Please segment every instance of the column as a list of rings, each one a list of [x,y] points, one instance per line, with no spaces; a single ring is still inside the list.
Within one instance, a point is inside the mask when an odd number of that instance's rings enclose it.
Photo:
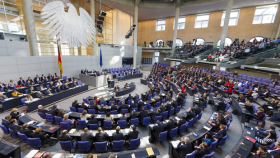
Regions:
[[[136,26],[134,32],[134,46],[133,61],[133,67],[136,68],[136,63],[137,49],[137,38],[138,24],[138,7],[139,6],[135,5],[135,11],[134,16],[135,22],[134,22]]]
[[[23,6],[24,11],[25,15],[26,28],[27,28],[26,32],[27,32],[29,44],[31,48],[31,52],[33,56],[39,56],[38,45],[37,43],[36,32],[34,18],[32,4],[32,0],[22,0],[24,5]]]
[[[90,2],[90,9],[91,17],[94,23],[95,23],[95,2],[96,1],[92,0]],[[92,43],[92,55],[95,56],[96,54],[95,55],[95,50],[96,44],[95,46],[96,43],[95,36]]]
[[[175,20],[174,29],[173,40],[172,49],[172,53],[176,52],[175,51],[176,44],[177,34],[178,21],[180,9],[180,5],[176,5],[175,19],[173,20]]]
[[[224,23],[222,32],[220,45],[220,49],[224,48],[226,36],[227,35],[228,27],[230,16],[232,6],[233,2],[233,0],[228,0],[227,6],[226,13],[224,21]]]

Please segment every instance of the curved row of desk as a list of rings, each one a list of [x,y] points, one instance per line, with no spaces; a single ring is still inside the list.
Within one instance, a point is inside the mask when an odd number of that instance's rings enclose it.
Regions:
[[[122,88],[121,90],[117,91],[115,91],[115,95],[116,97],[121,96],[128,94],[132,92],[136,89],[136,85],[131,83],[131,85],[130,83],[128,88]]]

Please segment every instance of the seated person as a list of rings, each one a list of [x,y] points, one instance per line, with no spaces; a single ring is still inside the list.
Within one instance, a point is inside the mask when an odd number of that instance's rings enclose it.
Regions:
[[[137,127],[132,125],[130,128],[130,130],[128,134],[129,140],[129,141],[133,139],[137,139],[138,137],[139,131],[135,128]]]
[[[17,134],[17,131],[18,133],[21,129],[21,128],[18,124],[18,123],[17,119],[11,119],[10,123],[11,123],[9,128],[14,132],[14,134],[18,135]]]
[[[39,98],[43,98],[44,95],[43,95],[41,91],[37,91],[36,97]]]
[[[86,114],[87,116],[87,111],[85,110],[81,113],[80,118],[80,120],[85,120],[87,124],[87,119]]]
[[[232,115],[230,110],[227,110],[227,112],[224,116],[224,117],[226,121],[226,122],[231,121],[233,120]]]
[[[126,114],[123,110],[122,115],[119,119],[120,120],[126,120],[127,119]]]
[[[93,101],[97,102],[95,103],[98,104],[98,101],[97,96],[94,96]]]
[[[219,118],[215,118],[217,119],[215,121],[217,122],[208,121],[208,122],[212,127],[211,131],[215,133],[219,131],[220,129],[220,127],[221,123]]]
[[[16,96],[23,94],[21,93],[20,93],[14,89],[12,93],[11,93],[13,97],[18,97]]]
[[[217,132],[218,133],[213,136],[214,138],[214,140],[216,140],[220,141],[223,137],[227,135],[225,128],[226,130],[226,126],[222,124],[218,127],[220,127],[220,130]]]
[[[71,141],[73,145],[76,141],[76,140],[66,134],[69,132],[67,130],[63,130],[61,134],[58,138],[59,141]]]
[[[119,91],[120,89],[118,85],[114,88],[115,91]]]
[[[48,88],[47,89],[45,92],[46,95],[48,95],[52,94],[51,88],[50,87]]]
[[[195,118],[196,116],[196,115],[193,109],[191,107],[187,113],[187,117],[185,118],[187,121],[191,121],[190,120]]]
[[[63,118],[64,116],[64,111],[63,110],[59,110],[57,117],[59,117]]]
[[[11,115],[7,115],[7,117],[6,115],[4,120],[2,120],[2,125],[6,127],[7,129],[8,130],[10,126]]]
[[[11,119],[18,119],[19,117],[19,113],[17,108],[13,108],[11,111],[10,116],[11,114]]]
[[[278,140],[275,144],[275,148],[274,149],[269,151],[270,155],[274,157],[275,158],[280,156],[280,149],[279,151],[280,147],[280,143]]]
[[[43,84],[40,84],[40,86],[38,88],[39,91],[41,91],[45,89],[43,86]]]
[[[18,88],[22,88],[23,86],[21,82],[15,87]]]
[[[25,82],[22,78],[21,76],[19,82],[18,80],[18,85],[19,85],[23,86],[21,85],[25,84]]]
[[[263,139],[256,136],[255,138],[256,140],[256,145],[258,146],[263,145],[267,147],[268,147],[277,140],[276,132],[274,131],[270,131],[268,135],[264,138]]]
[[[253,113],[255,114],[251,116],[247,115],[247,119],[246,122],[249,122],[251,118],[253,118],[257,120],[263,120],[263,119],[265,116],[264,109],[263,108],[259,108],[259,112],[255,113]]]
[[[185,158],[187,154],[192,153],[192,146],[190,142],[189,144],[189,138],[187,137],[183,137],[185,138],[181,138],[180,142],[177,147],[178,148],[176,148],[173,150],[173,154],[175,158]]]
[[[114,124],[114,120],[112,116],[110,116],[110,112],[106,112],[106,116],[105,116],[104,120],[109,121],[113,122],[111,123]]]
[[[270,131],[274,131],[275,133],[275,126],[273,125],[269,125],[268,128],[270,129],[259,128],[261,127],[255,126],[256,131],[254,132],[256,132],[256,136],[259,138],[263,139],[263,138],[267,137]]]
[[[245,96],[244,98],[243,94],[240,94],[237,100],[239,102],[245,103]]]
[[[168,132],[169,134],[171,131],[171,130],[177,127],[176,122],[175,120],[174,122],[174,119],[170,117],[166,125],[166,129]]]
[[[26,97],[26,101],[32,101],[33,99],[33,97],[29,94],[27,94]]]
[[[135,110],[133,110],[130,115],[130,118],[133,119],[138,118],[138,116]]]
[[[8,84],[5,84],[4,89],[3,87],[4,91],[5,92],[6,92],[14,88],[9,87]]]
[[[270,92],[269,89],[266,89],[264,93],[260,93],[259,95],[265,98],[269,97],[270,96]]]
[[[35,91],[34,87],[31,85],[28,90],[28,93],[31,94]]]
[[[103,112],[106,113],[106,108],[104,108],[104,104],[101,104],[100,109],[98,109],[99,112]]]
[[[87,104],[83,101],[80,106],[80,108],[83,108],[84,110],[88,110],[88,104]]]
[[[180,126],[186,123],[186,121],[184,118],[184,115],[181,115],[180,117],[180,121],[179,119],[176,123],[179,128],[182,127]]]
[[[256,153],[251,152],[250,154],[254,157],[252,158],[265,158],[270,157],[268,153],[267,152],[267,148],[266,147],[261,145],[262,146],[259,146],[257,151],[256,152]]]
[[[200,114],[201,112],[201,110],[198,105],[195,105],[194,107],[194,111],[196,115]]]
[[[218,112],[220,110],[225,111],[226,107],[226,105],[222,100],[222,98],[220,98],[218,103],[217,110]]]
[[[96,119],[94,114],[92,114],[90,119],[88,120],[88,124],[97,124],[98,126],[98,120]]]
[[[41,145],[44,145],[46,142],[49,136],[48,134],[45,134],[45,132],[42,132],[42,128],[41,127],[37,127],[39,128],[36,128],[34,132],[32,137],[35,138],[40,138],[41,142]]]
[[[44,113],[44,114],[49,112],[49,110],[45,109],[44,108],[42,105],[39,105],[38,108],[38,112],[43,113]]]
[[[58,82],[56,84],[57,86],[62,85],[62,83],[59,79]]]
[[[152,130],[154,136],[158,141],[159,135],[160,133],[165,131],[165,126],[166,128],[165,124],[161,123],[158,119],[155,125]]]
[[[81,141],[89,141],[90,147],[90,149],[93,143],[92,137],[93,138],[94,137],[92,133],[92,132],[89,131],[88,128],[84,128],[83,132],[84,130],[84,133],[81,133]]]
[[[124,88],[128,88],[129,86],[127,82],[124,86]]]
[[[202,142],[197,148],[196,146],[194,147],[196,150],[195,158],[203,158],[204,156],[205,155],[210,154],[210,151],[208,147],[209,146],[206,142]]]
[[[118,125],[116,128],[116,133],[115,131],[112,135],[112,140],[115,141],[124,140],[124,137],[122,132],[120,132],[120,128]]]
[[[29,129],[29,125],[26,123],[24,124],[23,124],[22,128],[19,132],[22,134],[25,134],[28,138],[32,138],[34,131]]]
[[[59,86],[57,86],[56,91],[58,93],[62,91],[61,87]]]
[[[69,123],[71,129],[72,127],[73,129],[73,127],[75,123],[75,119],[70,120],[69,117],[69,115],[68,114],[64,114],[62,121],[62,122],[66,122]]]
[[[1,92],[0,93],[0,102],[4,101],[2,100],[9,98]]]
[[[109,135],[103,131],[102,132],[102,128],[100,126],[98,129],[98,133],[96,133],[95,138],[96,138],[96,142],[103,142],[107,141],[107,140],[109,137]]]

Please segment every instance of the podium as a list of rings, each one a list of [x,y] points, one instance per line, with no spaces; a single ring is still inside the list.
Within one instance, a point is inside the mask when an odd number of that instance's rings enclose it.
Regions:
[[[108,83],[108,88],[114,88],[114,80],[109,80]]]

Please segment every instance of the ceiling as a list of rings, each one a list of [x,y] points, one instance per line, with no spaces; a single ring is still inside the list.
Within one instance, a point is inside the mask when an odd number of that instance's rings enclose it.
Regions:
[[[144,2],[141,1],[139,6],[138,13],[138,20],[141,21],[156,19],[172,17],[176,16],[175,15],[175,7],[174,3],[169,3],[171,2],[166,3],[160,2],[156,3]],[[227,0],[203,0],[205,1],[197,0],[191,0],[193,1],[185,2],[181,1],[180,16],[185,15],[196,14],[217,11],[222,11],[226,10],[227,2]],[[101,3],[111,8],[115,8],[134,16],[134,6],[132,2],[132,0],[102,0]],[[233,4],[232,9],[236,9],[241,8],[252,6],[259,6],[273,4],[280,3],[280,0],[233,0]]]

